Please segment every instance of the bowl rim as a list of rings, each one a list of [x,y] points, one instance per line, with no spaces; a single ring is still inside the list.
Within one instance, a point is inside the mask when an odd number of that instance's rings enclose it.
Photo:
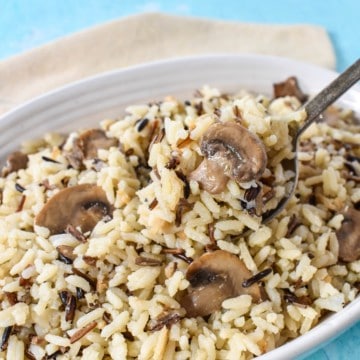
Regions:
[[[96,86],[104,81],[123,74],[135,72],[154,67],[164,66],[168,65],[173,66],[178,66],[195,62],[206,63],[213,61],[232,59],[240,61],[245,60],[249,61],[258,60],[265,62],[274,62],[286,66],[290,65],[295,66],[300,70],[311,71],[318,71],[334,79],[339,74],[337,71],[299,60],[280,56],[245,53],[238,54],[232,53],[208,53],[210,54],[182,56],[152,61],[106,71],[93,75],[62,85],[44,93],[33,97],[17,105],[13,108],[0,115],[0,122],[4,119],[26,109],[28,111],[34,106],[39,106],[35,102],[52,100],[53,96],[63,95],[65,93],[71,93],[90,83]],[[360,83],[354,85],[348,92],[360,92]]]
[[[109,71],[85,78],[62,86],[35,97],[19,105],[0,116],[0,129],[4,126],[10,126],[15,118],[22,118],[29,114],[31,114],[57,103],[71,98],[86,90],[88,86],[98,87],[111,80],[121,78],[125,74],[135,76],[140,71],[163,67],[180,68],[185,65],[194,64],[207,64],[220,62],[232,61],[241,63],[244,62],[275,63],[279,66],[289,66],[305,72],[314,73],[318,72],[329,78],[335,78],[338,74],[334,71],[300,61],[281,57],[264,55],[248,54],[209,54],[207,55],[178,57],[169,59],[160,60]],[[263,360],[278,359],[289,359],[289,354],[293,358],[311,350],[311,352],[315,351],[317,346],[322,346],[327,342],[338,336],[356,322],[360,320],[360,297],[358,297],[348,304],[344,309],[337,313],[332,314],[326,319],[321,322],[308,332],[296,338],[273,350],[258,357]],[[355,85],[350,91],[360,99],[360,85]]]

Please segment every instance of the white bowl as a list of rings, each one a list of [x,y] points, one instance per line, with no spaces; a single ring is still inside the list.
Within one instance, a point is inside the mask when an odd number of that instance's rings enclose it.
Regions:
[[[92,127],[105,117],[115,118],[122,114],[127,105],[158,100],[167,95],[174,95],[181,98],[191,97],[195,89],[207,84],[217,87],[226,92],[238,90],[243,88],[270,95],[272,91],[272,84],[293,75],[297,76],[304,91],[311,94],[319,91],[336,76],[335,72],[300,62],[282,58],[253,55],[210,55],[210,56],[182,58],[152,63],[107,73],[66,86],[28,102],[0,118],[0,161],[3,162],[7,155],[18,147],[23,141],[40,137],[45,133],[51,131],[67,132],[71,130]],[[312,349],[339,334],[360,319],[360,296],[338,313],[330,315],[308,333],[258,358],[264,360],[293,358]],[[351,108],[360,113],[360,88],[358,87],[347,92],[338,103],[342,106]]]

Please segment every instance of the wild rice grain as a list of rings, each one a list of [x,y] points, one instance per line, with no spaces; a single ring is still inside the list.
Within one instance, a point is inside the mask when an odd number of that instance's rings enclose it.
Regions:
[[[128,156],[134,155],[135,151],[133,148],[129,148],[129,149],[125,151],[125,156],[130,157]]]
[[[1,351],[5,351],[7,349],[8,343],[9,338],[13,329],[13,326],[9,326],[4,329],[1,340],[0,349]]]
[[[158,200],[155,198],[154,198],[149,205],[149,209],[152,210],[158,205]]]
[[[84,290],[79,287],[76,287],[76,298],[79,300],[85,298],[85,295]]]
[[[24,187],[17,183],[15,183],[15,188],[18,192],[23,193],[26,189]]]
[[[97,322],[95,321],[93,321],[73,334],[70,338],[70,344],[72,344],[79,340],[91,331],[97,326]]]
[[[26,200],[26,196],[24,195],[22,195],[18,206],[16,210],[16,212],[18,212],[22,211]]]
[[[206,245],[206,251],[214,251],[218,249],[218,248],[214,234],[215,228],[215,224],[213,223],[209,223],[207,229],[208,227],[208,235],[210,240],[210,244],[208,245]]]
[[[66,232],[72,235],[78,240],[81,242],[86,242],[87,240],[86,238],[80,231],[70,224],[66,226],[65,232]]]
[[[66,264],[72,264],[74,259],[76,258],[76,257],[73,252],[74,249],[72,247],[65,245],[61,245],[56,248],[59,254],[59,260],[65,263]]]
[[[258,273],[252,277],[246,280],[242,283],[242,286],[246,288],[258,282],[264,278],[272,272],[272,270],[273,269],[269,268]]]
[[[185,250],[180,248],[163,248],[162,251],[162,253],[166,254],[170,254],[188,263],[189,264],[193,262],[193,259],[185,255]]]
[[[298,219],[296,215],[294,214],[292,214],[289,221],[288,225],[288,229],[285,236],[287,238],[289,238],[293,232],[294,232],[297,227],[301,225],[301,224]]]
[[[180,161],[177,157],[172,157],[169,161],[165,166],[167,169],[172,170],[174,169],[179,165]]]
[[[244,199],[249,202],[253,200],[257,197],[261,190],[261,187],[259,186],[255,187],[251,187],[245,191],[244,195]]]
[[[96,289],[96,284],[97,280],[84,273],[77,269],[73,267],[72,270],[74,274],[82,278],[88,282],[92,288]]]
[[[190,189],[190,185],[186,177],[182,172],[183,171],[175,171],[175,172],[178,177],[184,184],[184,198],[187,199],[190,195],[191,190]]]
[[[76,305],[77,304],[76,297],[72,295],[68,295],[67,298],[65,309],[65,320],[68,321],[72,322],[74,318],[75,315]]]
[[[59,296],[61,301],[64,306],[68,305],[67,304],[68,299],[71,295],[67,290],[63,290],[59,292]]]
[[[175,224],[178,228],[180,226],[182,221],[182,217],[185,211],[193,210],[194,204],[190,203],[185,199],[187,198],[182,198],[184,199],[180,199],[176,207],[175,212]]]
[[[112,317],[110,313],[106,312],[104,312],[102,319],[107,323],[105,324],[110,324],[112,321]]]
[[[305,296],[298,297],[289,290],[287,289],[285,289],[284,299],[287,303],[292,304],[305,308],[308,306],[309,306],[313,303],[312,302],[310,298],[311,297]]]
[[[149,119],[147,118],[143,118],[145,119],[140,120],[140,122],[139,122],[137,127],[137,131],[140,132],[144,129],[145,129],[145,128],[149,122]]]
[[[135,259],[135,264],[141,266],[161,266],[162,262],[160,260],[147,257],[140,256]]]
[[[61,163],[53,159],[46,156],[42,156],[41,158],[45,161],[53,163],[59,164]]]
[[[148,326],[149,331],[154,332],[161,330],[165,325],[167,328],[171,328],[172,325],[180,321],[182,319],[181,318],[180,314],[176,313],[170,313],[161,316],[156,319],[153,323]]]

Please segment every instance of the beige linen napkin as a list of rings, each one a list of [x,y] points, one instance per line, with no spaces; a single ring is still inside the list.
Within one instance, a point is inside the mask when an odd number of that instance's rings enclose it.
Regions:
[[[273,25],[251,24],[210,20],[188,17],[173,16],[157,13],[145,13],[121,19],[74,34],[25,53],[0,62],[0,114],[33,97],[60,86],[98,73],[139,63],[180,56],[216,53],[254,53],[283,56],[305,61],[331,68],[335,67],[335,58],[333,48],[328,36],[323,28],[310,25]]]

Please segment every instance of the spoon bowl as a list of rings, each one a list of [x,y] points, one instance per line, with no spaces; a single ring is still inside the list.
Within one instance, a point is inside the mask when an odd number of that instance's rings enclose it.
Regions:
[[[271,220],[279,214],[283,210],[295,191],[297,185],[299,174],[299,165],[297,156],[299,140],[301,136],[308,127],[317,120],[321,120],[323,111],[332,104],[342,95],[358,81],[360,80],[360,59],[359,59],[342,73],[318,94],[303,106],[307,116],[305,122],[302,126],[296,125],[290,128],[290,132],[292,136],[292,140],[293,158],[284,160],[282,164],[285,170],[291,170],[295,174],[291,182],[287,195],[280,200],[276,208],[268,211],[262,215],[262,222],[265,223]]]

